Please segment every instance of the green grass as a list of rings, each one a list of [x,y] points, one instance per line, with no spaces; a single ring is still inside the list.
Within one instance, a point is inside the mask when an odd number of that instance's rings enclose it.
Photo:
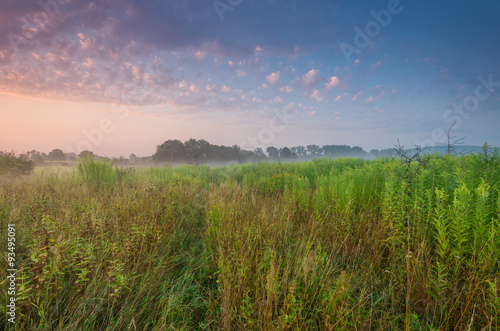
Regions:
[[[63,173],[43,171],[30,176],[2,179],[0,183],[0,220],[4,230],[8,224],[16,223],[17,295],[17,323],[11,330],[198,330],[202,329],[307,330],[369,329],[378,330],[500,330],[500,198],[500,171],[498,154],[486,146],[482,154],[458,157],[433,156],[426,165],[401,165],[398,161],[386,159],[367,161],[356,159],[318,160],[298,163],[254,164],[217,168],[188,166],[125,170],[114,167],[105,161],[81,160],[76,169]],[[0,303],[0,324],[7,326],[5,311],[8,297],[5,290]],[[0,247],[7,247],[7,233],[0,240]],[[6,268],[1,268],[0,276],[6,280]],[[4,248],[2,262],[8,256]]]

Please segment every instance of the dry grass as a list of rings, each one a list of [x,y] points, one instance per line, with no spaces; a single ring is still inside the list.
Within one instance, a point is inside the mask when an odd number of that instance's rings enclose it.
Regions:
[[[224,329],[229,330],[336,330],[341,329],[406,330],[495,330],[500,328],[499,211],[500,170],[498,156],[487,149],[485,156],[433,157],[427,165],[412,164],[408,167],[391,160],[366,161],[351,159],[325,160],[292,164],[262,164],[215,168],[203,167],[155,168],[124,171],[104,162],[81,161],[78,172],[36,174],[30,177],[11,178],[0,182],[0,220],[4,229],[8,223],[16,223],[16,258],[18,263],[17,330],[168,330]],[[1,247],[7,247],[7,235],[0,238]],[[6,314],[2,313],[0,323],[7,325]],[[4,294],[1,305],[3,311],[8,297]],[[0,274],[4,280],[6,270],[2,267]]]

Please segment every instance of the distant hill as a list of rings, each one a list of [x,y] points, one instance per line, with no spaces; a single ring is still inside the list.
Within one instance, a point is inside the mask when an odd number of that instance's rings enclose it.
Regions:
[[[462,154],[466,155],[472,153],[477,153],[482,151],[481,146],[467,145],[463,145],[461,146],[455,146],[452,154],[457,155]],[[423,154],[436,154],[434,153],[443,154],[447,154],[447,146],[430,146],[423,149]],[[375,150],[370,152],[371,157],[383,156],[387,156],[391,157],[396,155],[396,151],[395,148],[390,148],[379,151]],[[408,149],[404,149],[404,152],[408,155],[413,155],[416,151],[415,147]]]
[[[460,146],[455,146],[454,148],[455,154],[464,154],[477,153],[482,151],[481,146],[467,145],[462,145]],[[447,152],[447,146],[433,146],[425,148],[424,153],[433,153],[446,154]],[[406,151],[409,153],[415,152],[415,149],[407,149]]]

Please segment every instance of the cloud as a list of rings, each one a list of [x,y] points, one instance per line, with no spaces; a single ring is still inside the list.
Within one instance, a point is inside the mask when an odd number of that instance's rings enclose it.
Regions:
[[[355,94],[352,98],[352,101],[356,102],[358,98],[362,95],[362,93],[360,90],[359,92]]]
[[[270,74],[266,77],[266,81],[272,86],[277,85],[280,83],[280,71],[278,71]]]
[[[201,50],[197,50],[194,56],[198,59],[201,60],[205,59],[205,58],[207,54],[205,51]]]
[[[312,69],[309,71],[301,77],[299,81],[299,85],[304,88],[309,88],[314,86],[321,80],[321,76],[319,71],[320,70]]]
[[[385,91],[381,91],[376,97],[371,96],[365,100],[366,105],[367,104],[371,104],[378,101],[385,95]]]
[[[384,65],[387,60],[389,56],[388,54],[385,54],[380,60],[375,63],[369,65],[369,69],[370,71],[374,71],[380,68]]]
[[[327,90],[331,90],[332,89],[339,84],[339,80],[337,76],[332,76],[328,82],[326,84],[325,82],[325,87]]]
[[[338,102],[341,100],[342,96],[340,95],[338,95],[334,100]]]
[[[284,87],[280,87],[280,91],[283,92],[290,93],[294,90],[289,86],[282,86]]]
[[[215,91],[217,88],[217,84],[207,84],[206,87],[206,91],[211,92]]]
[[[19,0],[3,3],[0,15],[0,49],[5,50],[12,47],[6,35],[13,33],[20,35],[27,30],[24,26],[28,20],[35,22],[35,26],[30,27],[35,43],[23,46],[25,50],[31,50],[35,47],[50,47],[57,40],[61,38],[68,40],[80,33],[85,35],[89,32],[103,35],[105,44],[111,48],[124,49],[134,42],[137,52],[159,51],[174,52],[189,50],[192,55],[200,59],[210,55],[260,56],[264,50],[288,56],[292,56],[320,48],[322,43],[333,40],[338,34],[336,27],[330,20],[316,20],[310,22],[311,17],[317,17],[318,7],[298,2],[286,5],[280,1],[247,4],[234,11],[226,13],[228,17],[238,23],[228,30],[228,25],[221,23],[212,1],[186,0],[181,1],[95,0],[89,3],[80,1],[57,1],[63,4],[51,11],[44,11],[43,4],[56,1],[43,1]],[[322,15],[331,19],[338,11],[338,4],[321,4]],[[254,25],[257,15],[260,22],[258,26]],[[282,16],[288,19],[275,19]]]
[[[369,69],[372,70],[372,71],[377,69],[383,66],[383,64],[382,60],[381,60],[373,64],[371,64],[369,65]]]
[[[313,90],[310,95],[311,99],[315,100],[315,101],[319,102],[323,101],[324,97],[320,95],[320,91],[316,89],[313,89]]]

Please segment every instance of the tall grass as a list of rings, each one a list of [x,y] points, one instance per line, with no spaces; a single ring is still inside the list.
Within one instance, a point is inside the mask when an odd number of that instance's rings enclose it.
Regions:
[[[321,160],[298,163],[254,164],[217,168],[187,166],[129,170],[116,168],[108,161],[80,159],[76,173],[64,175],[52,174],[7,179],[0,182],[0,220],[3,226],[16,223],[17,295],[17,323],[10,329],[65,330],[179,330],[221,329],[230,330],[335,330],[339,329],[416,330],[500,329],[500,291],[500,177],[498,152],[485,145],[481,154],[460,157],[432,156],[428,162],[402,165],[397,161],[386,159],[368,161],[353,159]],[[5,311],[8,296],[2,295],[0,323],[8,327]],[[0,240],[1,247],[7,247],[5,235]],[[0,276],[5,279],[5,267]]]

